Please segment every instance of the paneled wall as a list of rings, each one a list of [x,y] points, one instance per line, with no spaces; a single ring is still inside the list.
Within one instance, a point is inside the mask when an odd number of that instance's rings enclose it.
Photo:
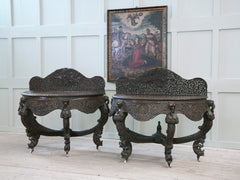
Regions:
[[[207,138],[207,145],[212,146],[240,149],[240,119],[238,115],[240,98],[240,8],[240,0],[129,0],[50,0],[0,0],[0,112],[1,116],[0,125],[0,131],[23,132],[24,128],[17,113],[20,93],[28,89],[28,80],[34,75],[45,76],[58,68],[71,67],[90,77],[97,75],[103,76],[106,80],[107,68],[106,50],[107,30],[107,9],[114,9],[168,5],[168,67],[185,78],[202,77],[207,80],[209,91],[209,98],[215,101],[216,107],[214,125]],[[163,114],[150,121],[141,123],[134,120],[129,116],[127,120],[127,126],[135,131],[147,134],[153,134],[156,130],[157,121],[161,121],[164,129],[166,129]],[[83,129],[93,126],[98,118],[99,112],[89,115],[73,111],[73,116],[71,123],[72,129]],[[176,136],[186,135],[197,130],[197,126],[203,122],[192,122],[180,115],[180,122],[178,126]],[[38,117],[39,122],[52,128],[61,128],[62,124],[58,110],[44,117]],[[104,130],[104,138],[118,138],[116,130],[110,118]],[[114,83],[106,83],[106,90],[109,97],[114,94],[115,87]]]

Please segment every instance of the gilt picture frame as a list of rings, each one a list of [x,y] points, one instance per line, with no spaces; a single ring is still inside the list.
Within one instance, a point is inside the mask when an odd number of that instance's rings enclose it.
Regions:
[[[157,7],[136,8],[128,9],[122,9],[108,10],[107,13],[107,64],[108,68],[107,73],[107,79],[109,82],[114,81],[119,77],[124,77],[133,78],[149,70],[157,68],[167,68],[167,6],[159,6]]]

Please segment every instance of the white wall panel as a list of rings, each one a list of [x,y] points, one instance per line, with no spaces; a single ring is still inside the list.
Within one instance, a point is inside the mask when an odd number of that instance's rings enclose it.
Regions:
[[[240,72],[239,68],[240,64],[239,65],[240,59],[240,29],[236,29],[230,30],[232,29],[228,30],[222,30],[220,31],[219,44],[219,76],[220,78],[229,79],[233,79],[231,78],[237,79],[235,78],[240,79]]]
[[[210,78],[211,74],[212,51],[212,36],[211,31],[199,31],[197,32],[182,32],[178,34],[178,59],[179,73],[186,78],[192,78],[197,77]]]
[[[79,71],[83,74],[88,77],[92,77],[98,75],[104,76],[101,73],[103,67],[101,61],[100,63],[99,54],[99,37],[95,36],[88,37],[73,37],[72,40],[72,54],[73,66]],[[89,70],[89,66],[90,68],[92,70]]]
[[[239,129],[240,125],[239,117],[240,105],[239,107],[240,97],[240,93],[219,93],[219,110],[218,135],[218,139],[222,141],[239,142],[240,142],[240,133]]]
[[[57,69],[62,68],[69,67],[69,63],[67,59],[67,41],[66,37],[53,37],[49,38],[42,38],[42,56],[43,70],[43,74],[44,76],[48,75]]]
[[[41,0],[41,24],[46,25],[61,24],[65,24],[67,21],[67,12],[66,8],[68,1],[66,0]]]
[[[179,16],[186,17],[201,17],[212,16],[213,12],[213,0],[180,0],[182,1],[178,1],[178,12]]]
[[[107,20],[107,10],[110,9],[117,9],[134,8],[134,0],[123,0],[119,1],[113,0],[104,0],[105,4],[104,2],[104,8],[105,8],[104,10],[105,14],[104,19],[105,23]]]
[[[100,19],[100,1],[98,0],[73,0],[72,3],[72,22],[75,23],[98,23]]]
[[[8,19],[11,10],[10,5],[10,1],[8,0],[1,0],[0,3],[0,26],[6,26],[11,24],[10,19],[9,17]]]
[[[220,0],[221,2],[221,14],[224,15],[229,15],[240,14],[240,1],[238,0]]]
[[[10,112],[9,105],[9,93],[8,89],[0,89],[0,113],[1,115],[0,126],[8,126],[9,124],[8,125],[9,121],[9,116],[10,118],[9,113]]]
[[[97,120],[100,119],[100,111],[98,110],[97,109],[94,113],[88,114],[83,113],[77,110],[71,110],[72,114],[71,123],[70,122],[71,126],[72,129],[77,131],[86,130],[91,128],[97,125],[98,124]]]
[[[105,0],[105,8],[108,9],[115,9],[128,8],[132,8],[134,5],[134,0],[123,0],[119,1],[113,0]]]
[[[13,24],[16,25],[22,26],[23,25],[35,25],[37,22],[37,16],[38,0],[14,0],[12,1],[13,17]]]
[[[9,62],[8,64],[9,60],[8,55],[8,39],[0,39],[0,65],[1,63],[0,68],[0,78],[6,78],[8,75],[9,65],[8,67]]]
[[[158,122],[159,120],[162,128],[162,133],[165,134],[166,134],[167,124],[165,122],[165,118],[166,116],[162,114],[160,115],[159,115],[152,119],[148,121],[138,121],[134,120],[133,122],[134,130],[135,131],[139,133],[143,133],[145,135],[151,135],[155,133],[156,133],[158,124]]]
[[[179,122],[176,126],[177,130],[176,137],[180,137],[190,135],[199,131],[198,126],[202,125],[203,121],[202,120],[198,121],[192,121],[185,116],[185,115],[180,114],[178,115],[179,121]]]
[[[38,120],[41,125],[42,123],[42,125],[52,129],[59,130],[63,128],[63,120],[60,116],[61,112],[61,110],[53,110],[55,111],[51,112],[48,114],[42,117],[38,116],[37,119]]]
[[[37,55],[39,50],[37,48],[36,39],[34,38],[15,38],[17,39],[13,39],[13,69],[14,77],[23,78],[28,78],[36,75],[40,75],[41,69],[41,65],[40,60],[35,56]]]

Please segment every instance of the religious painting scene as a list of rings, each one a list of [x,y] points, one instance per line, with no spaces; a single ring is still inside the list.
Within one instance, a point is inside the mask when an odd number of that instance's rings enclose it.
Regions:
[[[167,64],[166,59],[166,19],[163,23],[163,10],[149,11],[138,11],[132,12],[123,12],[115,13],[111,15],[111,25],[110,29],[111,37],[111,54],[109,54],[111,63],[110,64],[111,77],[115,80],[118,77],[133,77],[146,71],[158,67],[166,68]]]

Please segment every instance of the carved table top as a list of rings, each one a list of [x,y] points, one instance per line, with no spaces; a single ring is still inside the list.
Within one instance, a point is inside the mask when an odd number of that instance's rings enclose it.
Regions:
[[[52,111],[56,109],[62,109],[63,103],[67,101],[70,109],[77,109],[80,111],[87,113],[92,113],[96,111],[101,105],[105,103],[106,97],[104,96],[105,92],[104,87],[105,87],[105,83],[103,78],[98,76],[91,78],[87,78],[77,71],[73,69],[64,68],[57,70],[44,78],[38,77],[37,76],[32,78],[29,83],[29,91],[23,92],[23,99],[28,108],[31,109],[34,114],[41,116],[45,115]]]
[[[168,114],[170,110],[169,109],[169,104],[175,104],[175,112],[183,114],[193,121],[197,121],[202,119],[203,115],[208,109],[207,90],[207,85],[205,81],[201,78],[197,78],[189,80],[184,79],[178,75],[171,71],[166,69],[154,69],[134,79],[125,78],[119,78],[116,82],[116,93],[112,99],[112,104],[110,114],[113,115],[119,107],[121,111],[126,112],[133,116],[137,120],[142,121],[146,121],[151,119],[155,117],[160,114]]]

